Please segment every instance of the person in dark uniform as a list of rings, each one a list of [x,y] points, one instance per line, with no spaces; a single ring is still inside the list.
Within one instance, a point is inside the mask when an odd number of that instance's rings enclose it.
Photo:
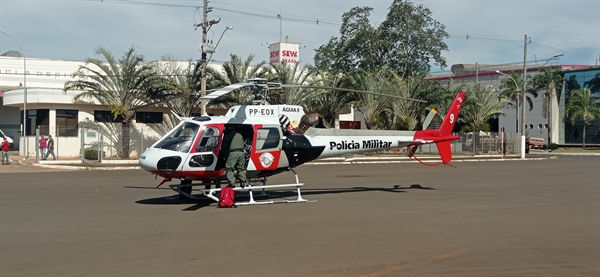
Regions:
[[[239,178],[241,182],[241,187],[244,187],[247,181],[246,174],[245,162],[244,145],[244,141],[243,137],[240,132],[241,130],[240,126],[234,126],[234,134],[230,144],[229,151],[229,155],[226,162],[226,174],[229,186],[235,187],[236,173],[235,171],[237,170],[237,178]]]

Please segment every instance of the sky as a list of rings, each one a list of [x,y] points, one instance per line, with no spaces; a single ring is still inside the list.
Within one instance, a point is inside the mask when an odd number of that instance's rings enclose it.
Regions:
[[[94,53],[98,45],[107,48],[118,58],[132,46],[148,61],[157,60],[166,55],[182,60],[200,59],[201,27],[196,30],[194,26],[202,21],[202,0],[0,0],[0,30],[13,36],[20,44],[26,57],[77,61],[89,58],[101,58]],[[430,71],[437,73],[449,70],[452,64],[506,64],[523,62],[525,34],[532,39],[527,45],[527,64],[578,64],[595,65],[600,63],[600,0],[420,0],[413,3],[430,8],[433,18],[443,24],[451,37],[445,41],[449,49],[441,54],[447,59],[447,68],[433,67]],[[376,26],[384,21],[389,7],[393,1],[389,0],[211,0],[209,19],[221,19],[209,30],[209,40],[217,41],[223,35],[213,59],[218,62],[227,61],[232,53],[244,58],[254,54],[256,62],[269,59],[268,45],[281,40],[300,43],[300,59],[302,63],[313,63],[314,49],[328,42],[331,37],[338,37],[342,14],[357,6],[368,6],[374,9],[369,20]],[[15,40],[0,32],[0,53],[20,49]],[[227,26],[234,27],[224,33]]]

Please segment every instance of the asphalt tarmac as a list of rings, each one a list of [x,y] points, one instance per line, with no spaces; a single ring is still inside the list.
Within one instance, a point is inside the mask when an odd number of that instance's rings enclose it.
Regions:
[[[416,164],[306,165],[297,169],[301,182],[306,183],[302,197],[318,202],[246,206],[230,209],[220,209],[211,201],[182,201],[166,186],[156,189],[159,180],[141,170],[115,171],[73,171],[0,173],[0,276],[428,276],[600,276],[600,156],[561,156],[553,159],[517,161],[455,162],[456,168],[445,166],[432,167]],[[293,173],[284,173],[269,179],[270,184],[293,182]],[[294,199],[294,191],[278,190],[279,197]],[[418,183],[424,188],[409,188]]]

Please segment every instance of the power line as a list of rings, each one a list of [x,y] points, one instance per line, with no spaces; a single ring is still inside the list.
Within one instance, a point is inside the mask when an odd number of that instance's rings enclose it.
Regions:
[[[249,12],[217,7],[213,7],[214,10],[218,10],[226,12],[241,14],[269,19],[273,19],[306,24],[319,25],[329,27],[337,27],[341,26],[341,24],[325,21],[317,19],[304,19],[294,16],[282,16],[278,17],[277,14],[272,15],[270,14],[264,14]],[[123,4],[149,6],[171,7],[182,8],[193,8],[198,9],[202,6],[196,5],[173,4],[150,2],[145,1],[129,0],[104,0],[105,2],[109,2]]]

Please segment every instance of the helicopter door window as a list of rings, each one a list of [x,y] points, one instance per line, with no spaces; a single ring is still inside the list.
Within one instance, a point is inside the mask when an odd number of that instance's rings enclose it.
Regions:
[[[199,152],[212,151],[216,149],[220,135],[220,132],[218,128],[214,127],[209,127],[207,128],[206,128],[196,148],[196,151]]]
[[[281,140],[280,132],[279,129],[275,128],[262,128],[258,130],[256,148],[258,150],[260,150],[278,148]]]
[[[208,167],[212,165],[214,161],[214,155],[212,154],[203,154],[201,155],[196,155],[191,158],[189,162],[189,166],[192,167]]]
[[[161,149],[177,151],[187,153],[190,151],[193,141],[197,134],[199,129],[199,125],[189,122],[187,122],[175,128],[177,129],[168,135],[162,138],[154,147]]]

